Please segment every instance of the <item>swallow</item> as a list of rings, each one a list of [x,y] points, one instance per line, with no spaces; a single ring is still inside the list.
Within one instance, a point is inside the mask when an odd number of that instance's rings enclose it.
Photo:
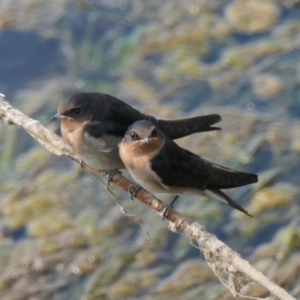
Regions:
[[[73,95],[59,105],[57,114],[52,117],[52,119],[61,119],[61,132],[64,140],[74,148],[81,158],[83,162],[92,167],[101,170],[108,170],[121,169],[126,168],[119,156],[119,152],[118,145],[130,125],[139,120],[148,120],[156,124],[163,133],[171,139],[177,139],[198,132],[204,132],[221,129],[218,127],[210,127],[221,120],[220,116],[216,114],[171,120],[156,119],[155,117],[144,114],[122,101],[110,95],[99,93],[79,93]]]
[[[119,146],[120,157],[131,175],[138,184],[132,191],[136,192],[140,186],[151,192],[158,193],[169,193],[177,195],[200,195],[222,201],[248,215],[251,216],[247,211],[228,196],[220,189],[225,189],[234,188],[258,182],[258,175],[243,172],[228,168],[214,163],[204,159],[197,155],[179,146],[164,134],[157,125],[147,120],[142,120],[136,122],[129,127]],[[173,203],[178,198],[174,197]]]

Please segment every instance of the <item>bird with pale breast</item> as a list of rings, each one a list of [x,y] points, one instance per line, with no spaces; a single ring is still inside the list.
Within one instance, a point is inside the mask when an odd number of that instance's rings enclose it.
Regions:
[[[170,193],[178,195],[203,195],[207,197],[222,201],[248,215],[251,216],[247,211],[228,196],[220,189],[225,189],[234,188],[258,182],[257,175],[239,171],[224,167],[204,159],[197,155],[179,146],[169,138],[159,129],[157,125],[147,120],[142,120],[134,123],[129,127],[124,137],[119,145],[119,151],[121,159],[131,175],[138,184],[137,186],[133,186],[133,193],[137,191],[139,185],[150,192],[159,193]]]
[[[123,169],[125,167],[119,155],[118,145],[130,125],[139,120],[149,120],[156,124],[165,135],[172,139],[176,139],[199,132],[204,132],[216,130],[220,130],[220,128],[211,126],[220,121],[221,117],[216,114],[171,120],[157,119],[155,117],[144,114],[122,101],[109,95],[100,93],[78,93],[65,100],[59,105],[58,112],[52,119],[61,119],[61,132],[64,140],[74,148],[81,158],[83,162],[92,167],[101,170]]]

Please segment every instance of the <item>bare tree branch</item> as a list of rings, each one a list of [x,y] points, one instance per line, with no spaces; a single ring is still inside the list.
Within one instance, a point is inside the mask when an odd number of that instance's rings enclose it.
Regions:
[[[174,231],[183,231],[189,236],[196,240],[208,263],[220,281],[226,285],[234,296],[239,295],[238,292],[241,288],[251,281],[255,281],[263,286],[273,295],[281,300],[297,300],[288,293],[250,265],[247,261],[242,259],[239,254],[234,251],[225,244],[216,238],[216,236],[210,233],[202,226],[185,217],[173,209],[171,209],[167,217],[170,222],[170,228]],[[23,128],[35,139],[51,152],[57,155],[66,155],[83,166],[87,170],[97,176],[106,176],[106,172],[102,171],[96,170],[84,164],[80,158],[69,145],[65,144],[63,140],[55,134],[41,125],[39,122],[28,117],[19,111],[11,107],[9,103],[5,101],[0,93],[0,118],[8,125],[16,125]],[[136,195],[137,199],[162,216],[165,207],[164,203],[143,189],[139,189]],[[112,178],[112,182],[128,193],[132,183],[120,174],[116,173]]]

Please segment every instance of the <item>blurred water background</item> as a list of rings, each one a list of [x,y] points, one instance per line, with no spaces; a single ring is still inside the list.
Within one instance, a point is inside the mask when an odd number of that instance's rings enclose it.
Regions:
[[[279,283],[296,297],[300,299],[300,223],[299,219],[300,145],[300,0],[164,0],[61,0],[53,1],[31,0],[0,0],[0,90],[14,106],[51,129],[58,132],[58,124],[49,120],[55,112],[61,100],[78,91],[98,91],[116,96],[144,112],[163,118],[170,118],[215,113],[222,115],[221,132],[197,134],[177,142],[205,158],[227,166],[259,174],[259,184],[231,191],[230,195],[254,215],[252,219],[233,210],[224,204],[195,197],[181,199],[175,206],[180,212],[205,226],[264,273]],[[167,223],[137,201],[131,201],[129,196],[114,187],[113,191],[127,211],[135,215],[135,220],[123,215],[113,199],[94,177],[66,158],[51,155],[23,131],[0,123],[0,298],[6,300],[41,299],[65,300],[70,299],[144,299],[148,300],[185,299],[228,300],[233,298],[209,268],[198,249],[193,247],[186,235],[168,232]],[[258,297],[267,295],[261,287],[253,284],[241,292]],[[163,201],[170,201],[170,196],[160,196]]]

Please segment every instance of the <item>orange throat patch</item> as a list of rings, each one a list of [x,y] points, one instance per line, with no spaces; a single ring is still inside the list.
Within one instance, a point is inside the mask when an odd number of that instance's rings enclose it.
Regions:
[[[123,143],[123,147],[127,149],[125,151],[129,154],[127,155],[136,156],[144,156],[144,155],[153,157],[154,156],[155,156],[157,152],[163,147],[164,143],[164,141],[160,139],[150,139],[148,143],[144,141],[138,141],[130,143]],[[150,154],[154,154],[155,152],[155,155]]]

